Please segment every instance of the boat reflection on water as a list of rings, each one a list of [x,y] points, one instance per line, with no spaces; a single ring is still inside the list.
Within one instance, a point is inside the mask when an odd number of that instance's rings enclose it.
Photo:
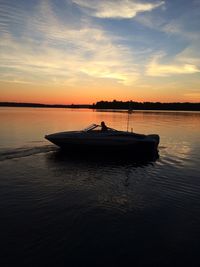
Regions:
[[[71,153],[69,154],[65,152],[67,151],[60,149],[56,149],[58,150],[54,151],[48,155],[48,160],[49,160],[62,165],[62,163],[66,164],[67,163],[88,165],[87,164],[95,165],[114,166],[126,166],[130,165],[135,167],[139,167],[146,166],[155,162],[159,159],[159,154],[158,150],[154,151],[154,153],[142,154],[132,154],[128,153],[124,154],[114,153],[108,153],[104,154],[101,152],[93,154],[87,151],[84,152],[86,153]]]

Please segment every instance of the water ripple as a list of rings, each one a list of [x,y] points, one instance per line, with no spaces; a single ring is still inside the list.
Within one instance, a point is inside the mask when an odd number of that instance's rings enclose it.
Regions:
[[[58,149],[54,146],[50,145],[45,145],[45,146],[25,147],[27,146],[20,147],[13,149],[14,148],[1,149],[0,154],[0,161],[2,161],[10,159],[14,159],[23,157],[27,157],[33,155],[41,153],[44,153],[52,151],[56,151]]]

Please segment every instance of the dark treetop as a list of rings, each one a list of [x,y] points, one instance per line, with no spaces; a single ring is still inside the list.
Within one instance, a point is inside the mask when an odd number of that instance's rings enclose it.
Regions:
[[[0,106],[15,107],[33,107],[40,108],[44,107],[44,108],[48,107],[53,108],[83,108],[104,109],[115,109],[136,110],[169,110],[190,111],[200,111],[200,103],[191,103],[187,102],[183,103],[178,102],[172,103],[149,102],[144,102],[126,101],[124,101],[126,102],[113,100],[114,101],[100,101],[91,105],[89,104],[73,104],[69,105],[55,104],[47,104],[31,103],[27,103],[5,102],[0,102]]]

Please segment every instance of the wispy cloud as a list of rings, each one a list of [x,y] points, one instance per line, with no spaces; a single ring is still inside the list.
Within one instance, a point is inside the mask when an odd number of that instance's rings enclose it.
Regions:
[[[24,19],[26,16],[25,12],[21,9],[18,8],[16,3],[14,1],[11,6],[10,3],[7,1],[1,1],[0,4],[0,33],[6,33],[10,32],[10,28],[14,23],[15,27],[18,26],[23,27],[24,21]]]
[[[173,75],[182,74],[192,74],[200,72],[200,68],[194,64],[185,60],[184,61],[179,58],[174,60],[170,63],[169,64],[163,63],[161,63],[161,61],[164,56],[163,52],[154,56],[153,57],[147,66],[146,70],[146,74],[150,76],[154,76],[165,77]]]
[[[183,40],[190,41],[200,41],[199,23],[198,19],[196,17],[200,18],[199,17],[199,15],[200,9],[196,8],[197,9],[194,15],[193,13],[192,13],[188,11],[188,14],[179,15],[179,16],[169,19],[167,15],[167,11],[163,9],[163,12],[156,16],[150,13],[146,14],[140,14],[134,19],[138,22],[145,27],[155,31],[165,34],[165,37],[171,37],[182,38],[182,42]],[[191,19],[192,15],[194,17]],[[198,13],[198,15],[195,14]]]
[[[160,28],[161,31],[168,34],[169,35],[181,37],[188,41],[193,42],[200,41],[199,34],[196,29],[195,31],[187,30],[184,22],[180,20],[178,21],[175,20],[167,23]]]
[[[84,9],[89,15],[100,18],[118,18],[129,19],[134,17],[139,13],[144,12],[151,11],[154,9],[164,5],[165,1],[158,1],[154,3],[146,2],[146,3],[133,0],[100,0],[102,1],[96,0],[71,0],[75,3],[80,7]]]
[[[77,28],[62,24],[54,13],[49,3],[45,1],[36,9],[39,13],[37,13],[27,21],[27,26],[26,31],[22,37],[18,39],[7,33],[1,36],[0,50],[1,69],[5,69],[1,74],[2,78],[15,81],[17,76],[20,81],[51,83],[50,82],[80,84],[83,75],[91,80],[96,78],[103,79],[111,79],[117,83],[129,85],[135,81],[139,76],[131,51],[126,47],[115,43],[111,36],[109,35],[101,28],[92,26],[88,23]],[[41,37],[39,45],[34,37],[35,35],[40,36],[41,33]],[[49,18],[43,16],[44,9]],[[34,28],[30,36],[29,31]],[[12,72],[13,79],[9,76]]]

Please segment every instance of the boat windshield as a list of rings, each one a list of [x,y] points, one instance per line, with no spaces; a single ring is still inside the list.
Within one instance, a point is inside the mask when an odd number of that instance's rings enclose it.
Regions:
[[[84,129],[82,130],[86,132],[89,131],[93,130],[99,126],[100,125],[94,124],[92,124],[90,125]]]
[[[84,132],[95,131],[101,131],[102,129],[101,125],[93,124],[90,125],[84,129],[83,130]],[[110,131],[118,131],[115,129],[107,127],[107,130]]]

